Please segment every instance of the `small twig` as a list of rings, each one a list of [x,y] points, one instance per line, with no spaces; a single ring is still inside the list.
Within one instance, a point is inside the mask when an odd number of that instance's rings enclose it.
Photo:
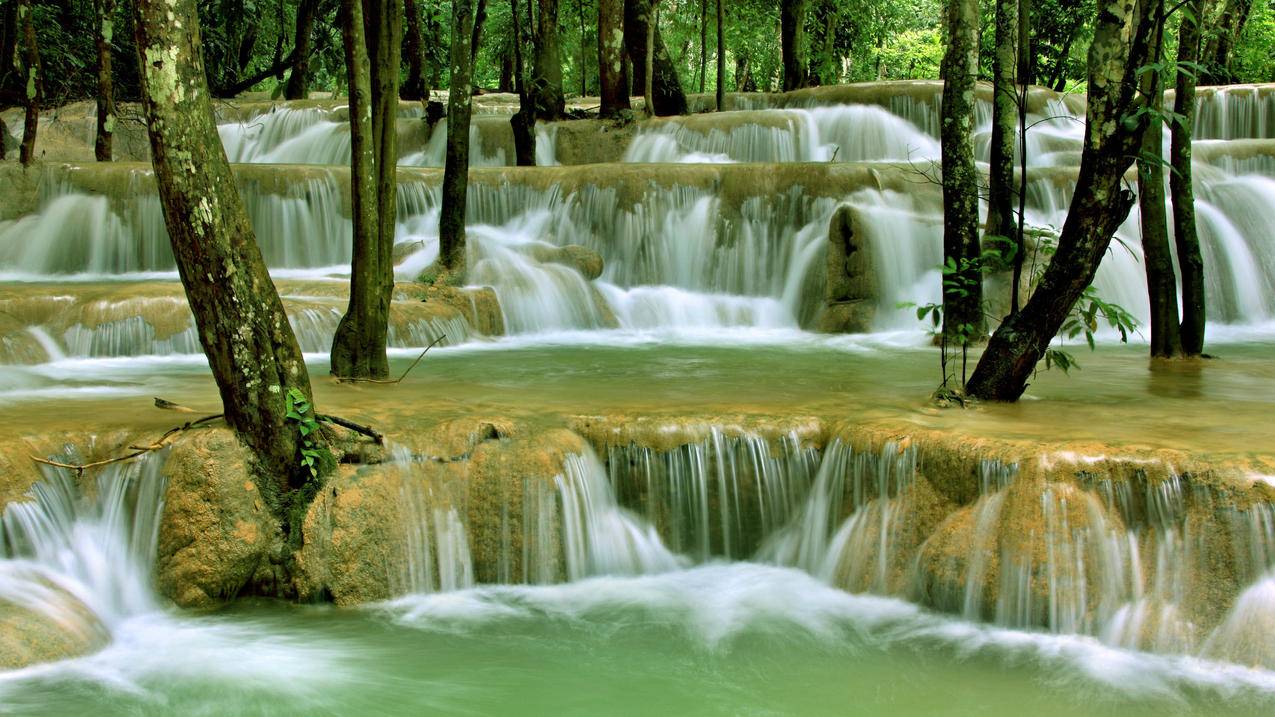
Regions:
[[[369,437],[378,445],[383,445],[385,436],[370,427],[362,425],[338,416],[323,414],[316,414],[316,420],[337,425]]]
[[[154,443],[148,446],[129,446],[129,450],[135,451],[126,455],[83,464],[69,464],[29,455],[32,460],[38,463],[76,471],[77,477],[82,475],[85,469],[127,461],[157,450],[164,448],[170,438],[179,433],[202,424],[224,418],[223,414],[217,414],[198,419],[170,429],[166,432]]]
[[[430,349],[445,339],[446,334],[437,338],[427,346],[406,370],[396,379],[381,379],[350,377],[336,377],[338,382],[347,383],[354,383],[359,382],[379,384],[397,384],[402,382],[407,376],[421,361]]]

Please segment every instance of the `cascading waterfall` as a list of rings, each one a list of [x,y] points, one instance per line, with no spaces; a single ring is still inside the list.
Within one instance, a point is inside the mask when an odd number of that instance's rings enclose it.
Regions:
[[[445,592],[469,588],[474,585],[474,569],[465,526],[456,506],[449,503],[449,498],[433,485],[423,480],[417,463],[409,453],[401,449],[395,449],[394,459],[402,476],[401,494],[404,508],[405,558],[398,586],[402,593]]]

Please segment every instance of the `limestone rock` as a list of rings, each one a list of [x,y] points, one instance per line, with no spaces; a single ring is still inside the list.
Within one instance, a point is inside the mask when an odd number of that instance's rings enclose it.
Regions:
[[[600,254],[592,249],[581,245],[570,244],[556,247],[539,247],[534,253],[536,259],[542,262],[556,263],[573,268],[580,272],[586,280],[593,280],[600,277],[604,267],[604,262]]]
[[[67,592],[51,585],[44,584],[37,587],[44,593],[42,600],[48,609],[36,610],[8,600],[0,599],[0,670],[16,669],[39,663],[82,656],[102,648],[110,639],[106,628],[88,608]]]

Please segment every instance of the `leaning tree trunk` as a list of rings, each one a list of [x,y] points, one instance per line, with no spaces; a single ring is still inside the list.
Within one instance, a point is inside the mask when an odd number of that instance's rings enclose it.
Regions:
[[[1016,66],[1018,61],[1017,42],[1018,25],[1017,0],[995,0],[995,45],[993,59],[993,111],[989,169],[988,207],[985,236],[1002,238],[1002,247],[1009,244],[1004,240],[1017,236],[1014,214],[1014,164],[1015,132],[1017,115]]]
[[[978,175],[975,167],[971,135],[974,117],[975,89],[978,67],[978,15],[977,0],[948,0],[946,16],[948,44],[943,60],[944,85],[941,112],[942,183],[944,203],[944,249],[945,263],[956,267],[955,273],[945,272],[943,279],[943,332],[949,341],[981,338],[986,332],[982,301],[982,273],[980,262]]]
[[[598,0],[598,42],[599,56],[598,60],[601,103],[600,113],[602,117],[614,117],[623,111],[631,109],[630,100],[624,66],[624,34],[622,29],[623,11],[623,0]]]
[[[1138,70],[1150,62],[1154,21],[1147,3],[1126,5],[1125,0],[1101,0],[1088,57],[1089,74],[1085,132],[1080,169],[1071,205],[1060,234],[1056,251],[1035,291],[1022,310],[1002,323],[989,342],[967,385],[967,394],[984,400],[1015,401],[1021,396],[1037,364],[1085,289],[1090,285],[1115,232],[1132,207],[1134,196],[1122,188],[1122,180],[1139,148],[1147,119],[1136,111],[1146,105],[1138,90]]]
[[[393,288],[393,247],[395,235],[397,142],[396,125],[401,39],[401,7],[395,2],[344,0],[341,7],[343,43],[346,57],[351,135],[351,175],[353,218],[353,245],[350,296],[347,310],[336,330],[331,351],[331,373],[342,378],[384,378],[388,375],[387,340],[389,311]]]
[[[285,416],[286,396],[295,389],[309,398],[311,391],[306,365],[259,249],[219,138],[211,107],[202,56],[195,0],[134,0],[134,24],[141,71],[141,91],[159,194],[176,263],[194,318],[199,337],[221,395],[226,421],[252,450],[267,481],[262,492],[278,515],[287,509],[292,489],[301,487],[309,474],[301,470],[299,426]]]
[[[726,73],[724,24],[725,18],[723,0],[716,0],[717,40],[716,70],[717,74],[716,89],[716,111],[725,111],[725,77]]]
[[[685,114],[689,111],[686,98],[674,64],[665,46],[657,25],[652,22],[654,3],[650,0],[624,0],[624,39],[626,51],[632,62],[632,80],[634,89],[645,87],[647,77],[646,66],[651,65],[651,95],[655,115],[664,116]],[[648,38],[648,33],[654,25],[654,34]],[[652,48],[648,64],[648,45]]]
[[[1170,189],[1174,214],[1174,232],[1181,285],[1182,315],[1179,333],[1183,354],[1196,357],[1203,352],[1206,320],[1205,315],[1206,306],[1203,261],[1195,217],[1192,166],[1192,134],[1195,115],[1196,78],[1193,69],[1177,72],[1174,111],[1179,117],[1172,127]],[[1188,0],[1179,28],[1178,51],[1178,64],[1184,67],[1197,62],[1201,39],[1199,18],[1201,9],[1201,0]]]
[[[449,91],[447,140],[439,234],[440,238],[439,262],[444,268],[460,272],[464,270],[466,242],[465,231],[466,200],[469,160],[469,129],[472,106],[472,56],[470,46],[474,21],[474,0],[453,0],[453,28],[450,60],[452,71]]]
[[[292,63],[284,94],[285,98],[289,100],[307,99],[308,95],[309,71],[309,63],[313,48],[313,40],[314,26],[319,4],[318,0],[301,0],[296,10],[294,48],[292,55]]]
[[[115,10],[115,0],[98,0],[95,4],[96,15],[95,42],[97,58],[97,76],[98,84],[96,100],[96,112],[97,116],[95,140],[95,157],[97,161],[111,161],[113,157],[113,135],[115,108],[112,75],[112,58],[111,45],[113,38],[113,25]]]
[[[558,29],[558,0],[527,0],[538,3],[539,11],[533,33],[534,41],[534,51],[530,89],[536,119],[550,121],[560,119],[565,113],[565,102],[563,93],[560,43]]]
[[[19,156],[20,162],[24,167],[34,162],[40,108],[43,98],[43,81],[41,64],[39,55],[31,0],[18,0],[17,13],[20,31],[23,37],[23,54],[25,110],[24,127]]]
[[[807,70],[808,66],[805,30],[805,17],[809,0],[781,0],[780,7],[781,33],[781,45],[783,72],[783,91],[791,91],[806,86],[808,77]]]
[[[510,119],[514,138],[516,161],[517,166],[535,166],[536,162],[535,113],[526,83],[524,59],[522,53],[523,37],[517,0],[511,0],[511,14],[513,29],[514,79],[519,99],[519,111]]]
[[[1154,115],[1145,131],[1137,165],[1141,232],[1144,268],[1147,280],[1150,315],[1150,354],[1154,357],[1173,357],[1181,354],[1176,279],[1169,243],[1162,151],[1163,121]],[[1142,79],[1143,94],[1157,111],[1163,106],[1163,89],[1159,70],[1144,72]],[[1158,63],[1162,54],[1163,16],[1157,19],[1156,39],[1153,43],[1153,61]]]

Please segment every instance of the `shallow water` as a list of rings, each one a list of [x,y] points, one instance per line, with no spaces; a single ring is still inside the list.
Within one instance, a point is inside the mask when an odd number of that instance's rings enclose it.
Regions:
[[[487,587],[454,593],[414,596],[360,609],[249,604],[205,618],[155,614],[134,618],[120,627],[114,645],[94,656],[0,675],[0,708],[28,714],[568,714],[1159,715],[1266,715],[1275,705],[1275,673],[1226,665],[1115,650],[1088,638],[1036,634],[984,627],[938,617],[898,600],[846,594],[794,570],[739,563],[633,578],[601,578],[547,587]]]

